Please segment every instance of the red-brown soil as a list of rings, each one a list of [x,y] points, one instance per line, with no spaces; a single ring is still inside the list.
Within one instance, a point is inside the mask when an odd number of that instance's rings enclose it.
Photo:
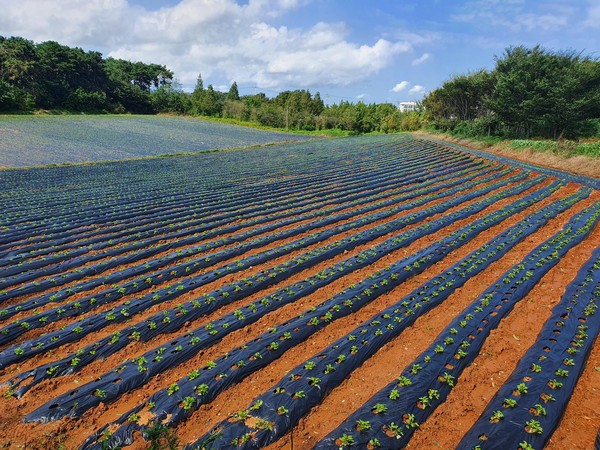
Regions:
[[[386,255],[372,265],[348,274],[298,301],[266,314],[257,322],[228,335],[221,341],[180,365],[157,376],[141,387],[126,393],[110,404],[103,404],[86,412],[82,417],[45,424],[22,423],[24,416],[53,398],[97,378],[127,358],[131,359],[173,338],[286,286],[312,275],[323,269],[384,241],[397,233],[390,233],[301,272],[266,289],[186,325],[175,334],[160,335],[148,342],[135,342],[103,361],[95,361],[75,374],[41,382],[20,399],[8,396],[0,399],[0,449],[76,449],[93,432],[196,368],[237,346],[258,336],[270,327],[281,323],[322,302],[351,284],[388,265],[432,244],[465,225],[541,187],[537,186],[520,195],[501,200],[475,215],[458,221]],[[416,432],[408,446],[415,449],[454,448],[473,424],[532,343],[569,283],[600,242],[600,227],[596,227],[590,236],[570,251],[513,310],[490,336],[473,364],[465,370],[448,398]],[[310,449],[381,388],[398,376],[404,367],[426,349],[451,320],[509,268],[520,261],[533,249],[562,228],[573,215],[600,200],[600,191],[593,191],[592,195],[553,219],[451,295],[443,304],[426,313],[394,340],[383,347],[336,388],[286,435],[268,449]],[[500,233],[542,207],[577,191],[581,185],[568,183],[548,198],[482,232],[471,241],[453,251],[445,258],[353,314],[321,330],[274,362],[228,389],[211,402],[202,406],[175,430],[181,444],[193,442],[222,420],[244,407],[292,369],[423,283],[446,269]],[[291,259],[307,251],[444,201],[438,200],[365,226],[341,233],[322,242],[227,276],[171,301],[153,306],[126,324],[113,324],[74,343],[65,345],[0,371],[0,384],[22,372],[64,357],[82,347],[165,309],[195,298],[203,293]],[[547,449],[591,449],[600,425],[600,349],[597,342],[566,411]],[[70,323],[73,319],[64,319],[24,334],[15,342],[22,342]],[[276,247],[316,231],[312,229],[304,234],[249,251],[245,256]],[[477,201],[472,200],[423,221],[430,222]],[[148,449],[150,444],[138,437],[131,449]],[[68,301],[106,289],[100,286],[92,291],[74,295]],[[87,313],[84,317],[110,309],[111,305]],[[9,302],[15,304],[34,296],[28,295]],[[11,319],[28,317],[31,312],[23,312]],[[414,229],[419,223],[400,230]],[[6,385],[0,392],[9,394]],[[321,228],[332,228],[342,222]],[[150,259],[170,253],[166,251]]]

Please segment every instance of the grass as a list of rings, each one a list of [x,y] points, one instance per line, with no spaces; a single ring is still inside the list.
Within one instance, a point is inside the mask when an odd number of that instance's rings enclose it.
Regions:
[[[474,142],[485,147],[502,146],[507,146],[516,150],[528,150],[536,152],[544,152],[557,154],[567,158],[580,155],[595,158],[600,158],[600,137],[587,142],[582,142],[566,140],[557,141],[549,140],[522,139],[508,140],[501,137],[493,136],[468,136],[445,133],[441,133],[448,139],[459,139],[465,141]],[[439,134],[439,132],[432,130],[427,131],[431,133]]]
[[[560,141],[538,140],[512,140],[510,143],[510,147],[518,150],[529,149],[541,152],[550,152],[568,157],[580,155],[596,158],[600,158],[600,140],[593,142],[586,142],[582,143],[574,141]]]
[[[537,140],[508,140],[497,137],[482,136],[476,137],[458,137],[450,134],[428,131],[422,131],[414,133],[464,146],[535,164],[554,168],[581,175],[600,178],[600,138],[588,142]]]
[[[230,118],[210,117],[201,116],[201,120],[216,122],[256,129],[280,133],[287,133],[299,135],[312,136],[343,137],[352,135],[351,131],[336,129],[329,129],[306,131],[308,130],[296,130],[292,129],[286,130],[281,128],[277,128],[260,125],[254,122],[244,121]]]
[[[580,144],[576,147],[576,151],[580,154],[587,156],[596,158],[600,158],[600,141],[592,143],[586,143]]]
[[[279,133],[314,136],[341,137],[349,136],[353,134],[351,131],[337,129],[330,129],[314,130],[310,131],[306,130],[285,129],[265,126],[249,121],[244,121],[232,118],[225,118],[209,116],[198,116],[180,115],[169,113],[159,114],[156,116],[169,117],[174,117],[193,118],[204,121],[215,122],[272,132]],[[90,114],[57,109],[55,110],[16,111],[7,113],[9,115],[32,116],[74,116],[91,115],[114,116],[116,117],[129,116],[126,114],[117,115],[113,114]]]

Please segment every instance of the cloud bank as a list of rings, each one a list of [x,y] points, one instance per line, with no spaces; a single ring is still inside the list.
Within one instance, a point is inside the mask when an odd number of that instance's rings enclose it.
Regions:
[[[527,2],[523,0],[469,0],[464,7],[464,12],[451,16],[455,21],[473,24],[480,28],[499,29],[512,33],[547,32],[557,32],[566,28],[577,11],[577,7],[569,2],[537,1]]]
[[[187,88],[193,87],[200,72],[205,81],[225,83],[233,81],[266,89],[307,88],[318,86],[347,86],[367,79],[390,65],[398,55],[413,50],[409,40],[392,41],[382,38],[367,43],[351,42],[346,24],[320,22],[304,28],[290,28],[279,25],[277,19],[306,5],[308,0],[251,0],[242,4],[232,0],[182,0],[175,5],[152,11],[122,0],[0,0],[0,29],[4,36],[20,36],[39,42],[51,39],[67,45],[102,51],[105,56],[163,64],[173,70],[179,81]]]

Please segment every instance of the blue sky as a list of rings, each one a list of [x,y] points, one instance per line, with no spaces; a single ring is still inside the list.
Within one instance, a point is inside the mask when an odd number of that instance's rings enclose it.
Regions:
[[[287,89],[309,89],[331,103],[342,101],[391,102],[420,99],[453,75],[494,67],[494,56],[501,56],[506,47],[519,45],[532,46],[539,44],[551,50],[575,50],[600,58],[600,0],[368,0],[44,0],[0,0],[0,35],[25,37],[36,42],[55,40],[64,44],[102,52],[106,56],[163,64],[171,69],[185,90],[192,90],[199,73],[206,84],[226,91],[233,81],[237,81],[241,94],[264,92],[270,96]]]

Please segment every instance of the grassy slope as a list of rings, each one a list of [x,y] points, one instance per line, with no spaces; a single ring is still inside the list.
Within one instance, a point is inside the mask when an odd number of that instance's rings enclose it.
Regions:
[[[11,167],[27,167],[53,164],[90,162],[105,160],[120,160],[169,154],[198,152],[220,149],[237,148],[306,139],[310,136],[300,136],[280,131],[273,132],[190,118],[167,116],[104,115],[16,116],[5,115],[0,117],[0,166]]]
[[[206,121],[222,123],[256,129],[281,133],[285,133],[301,135],[314,136],[339,137],[348,136],[353,134],[349,131],[337,129],[315,130],[313,131],[299,130],[287,130],[259,125],[253,122],[242,121],[235,119],[212,117],[205,117],[203,116],[197,120],[206,120]]]
[[[97,161],[159,157],[189,153],[253,147],[295,139],[293,135],[308,137],[335,137],[348,136],[350,132],[341,130],[287,131],[232,119],[204,117],[200,118],[168,115],[150,116],[115,115],[90,115],[50,114],[40,114],[47,119],[59,116],[63,123],[71,118],[74,124],[81,124],[81,120],[104,121],[116,120],[122,124],[128,121],[142,121],[143,130],[131,130],[141,140],[132,149],[123,149],[119,141],[124,133],[122,126],[115,128],[108,125],[104,131],[112,134],[109,149],[101,141],[106,135],[91,136],[78,134],[64,136],[64,128],[55,130],[63,143],[71,141],[68,145],[79,143],[86,147],[86,139],[90,140],[92,156],[81,154],[81,146],[75,157],[63,148],[58,148],[58,160],[43,155],[44,151],[53,152],[57,146],[56,136],[49,142],[43,142],[49,129],[29,131],[33,134],[25,139],[15,135],[15,131],[21,134],[28,132],[14,127],[15,121],[25,123],[41,115],[0,115],[0,168],[32,166]],[[572,142],[567,142],[561,145],[550,141],[511,141],[494,138],[460,138],[450,135],[420,131],[415,133],[515,159],[567,171],[573,173],[600,178],[600,142],[578,145]],[[263,132],[273,138],[269,139],[260,138],[256,141],[247,137],[220,144],[210,141],[203,149],[193,145],[186,146],[190,139],[198,139],[187,129],[176,125],[186,123],[191,124],[195,122],[203,127],[212,125],[223,127],[222,131],[239,129],[243,136],[244,130],[257,136]],[[139,153],[147,140],[153,140],[152,131],[159,133],[158,140],[163,142],[150,152]],[[23,163],[16,163],[25,151],[38,153],[23,159]],[[167,134],[167,130],[175,124],[175,132]],[[167,140],[173,145],[163,146]]]
[[[574,146],[568,144],[560,148],[556,143],[546,142],[537,145],[535,141],[516,141],[492,139],[472,139],[460,138],[447,134],[435,134],[430,132],[420,131],[413,134],[421,135],[479,150],[531,163],[554,168],[576,174],[600,178],[600,152],[594,149],[600,146],[598,143],[583,149],[582,154],[573,151]],[[592,151],[588,151],[591,147]]]

